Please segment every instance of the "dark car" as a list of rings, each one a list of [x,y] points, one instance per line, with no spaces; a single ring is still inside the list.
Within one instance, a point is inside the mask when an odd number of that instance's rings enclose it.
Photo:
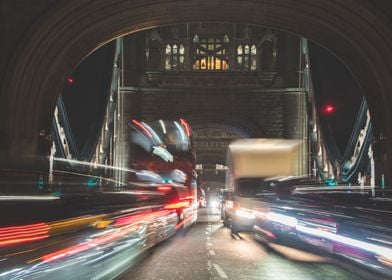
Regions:
[[[265,211],[268,209],[270,203],[287,199],[291,197],[292,192],[296,185],[316,184],[316,182],[306,177],[298,177],[290,176],[288,177],[278,177],[262,179],[258,178],[242,178],[236,182],[236,188],[235,192],[224,192],[222,206],[221,215],[224,225],[229,226],[234,234],[241,231],[252,231],[256,221],[256,212]]]

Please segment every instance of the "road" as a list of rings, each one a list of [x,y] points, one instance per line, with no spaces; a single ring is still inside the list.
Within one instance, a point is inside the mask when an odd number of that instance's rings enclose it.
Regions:
[[[198,223],[185,233],[180,233],[168,240],[157,246],[135,267],[121,278],[122,280],[131,279],[136,280],[155,279],[159,280],[190,279],[200,280],[211,279],[274,279],[279,280],[288,279],[293,280],[324,279],[362,279],[337,266],[332,264],[325,258],[283,247],[275,248],[279,253],[267,249],[261,244],[253,239],[251,234],[241,234],[237,236],[231,236],[229,229],[223,227],[217,214],[202,208],[199,212]]]

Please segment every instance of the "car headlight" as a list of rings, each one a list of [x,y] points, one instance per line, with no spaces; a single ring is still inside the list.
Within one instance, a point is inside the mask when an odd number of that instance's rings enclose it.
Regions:
[[[215,200],[212,200],[211,203],[211,207],[214,208],[219,208],[219,201]]]
[[[235,213],[236,213],[236,216],[248,219],[255,219],[255,217],[256,217],[254,212],[253,211],[241,208],[239,209],[237,209]]]
[[[270,211],[267,215],[267,220],[268,220],[281,224],[291,227],[295,227],[297,224],[297,219],[294,217],[289,216],[277,213],[271,212]]]

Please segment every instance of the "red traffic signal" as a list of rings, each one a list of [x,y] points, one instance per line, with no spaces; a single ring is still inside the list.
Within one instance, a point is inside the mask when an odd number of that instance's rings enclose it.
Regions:
[[[66,84],[70,86],[71,85],[73,85],[75,81],[73,77],[71,76],[69,76],[66,81]]]
[[[323,106],[322,110],[323,114],[328,115],[332,115],[336,110],[335,106],[332,104],[328,104],[324,106]]]

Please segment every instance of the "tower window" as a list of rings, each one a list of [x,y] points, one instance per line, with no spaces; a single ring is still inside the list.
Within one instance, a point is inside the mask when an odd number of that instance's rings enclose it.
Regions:
[[[184,64],[185,50],[184,45],[180,44],[167,44],[165,48],[165,70],[181,70],[184,68]]]
[[[257,49],[255,45],[244,44],[244,45],[240,44],[237,48],[237,61],[238,67],[240,70],[249,71],[255,71],[257,68]]]
[[[194,70],[207,70],[205,71],[218,70],[223,71],[228,70],[229,66],[228,61],[228,45],[229,39],[226,34],[223,39],[217,38],[199,39],[195,42],[193,67]]]

